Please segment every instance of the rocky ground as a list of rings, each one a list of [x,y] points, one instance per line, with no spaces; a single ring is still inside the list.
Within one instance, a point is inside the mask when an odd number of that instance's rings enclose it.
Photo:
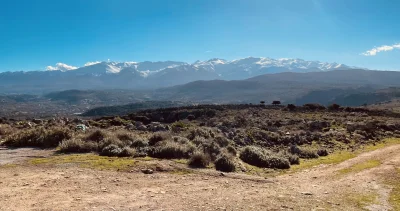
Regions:
[[[394,210],[396,205],[390,200],[393,187],[386,183],[387,175],[395,173],[400,166],[400,145],[392,145],[377,150],[364,153],[338,164],[320,165],[275,176],[262,177],[236,173],[226,173],[222,174],[213,170],[201,170],[190,173],[181,174],[168,172],[148,174],[132,171],[99,170],[95,168],[83,168],[75,163],[66,163],[50,165],[33,164],[31,157],[45,157],[49,159],[55,156],[52,151],[27,149],[19,150],[1,149],[0,154],[2,162],[0,169],[0,210],[366,210]],[[357,166],[367,163],[378,161],[379,163],[368,168],[357,168]]]

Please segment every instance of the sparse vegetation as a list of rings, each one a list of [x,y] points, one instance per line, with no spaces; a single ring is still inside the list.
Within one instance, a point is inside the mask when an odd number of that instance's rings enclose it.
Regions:
[[[299,165],[293,168],[301,168],[314,162],[309,159],[317,159],[319,163],[322,156],[328,156],[327,161],[333,157],[329,154],[351,147],[352,151],[371,144],[379,145],[378,140],[388,137],[400,136],[400,123],[395,118],[376,111],[372,112],[365,108],[343,108],[337,105],[332,105],[327,108],[331,111],[324,111],[325,107],[317,104],[307,104],[303,106],[288,105],[288,107],[271,106],[265,105],[262,110],[259,105],[207,105],[195,107],[169,108],[141,111],[131,115],[115,117],[104,117],[87,121],[78,119],[66,121],[59,119],[34,121],[40,124],[31,123],[27,121],[16,121],[4,120],[0,127],[0,138],[5,146],[16,147],[32,146],[37,147],[58,147],[59,152],[68,153],[81,153],[92,152],[107,156],[142,157],[150,156],[155,158],[176,159],[189,159],[188,163],[192,166],[205,167],[208,162],[235,163],[239,160],[236,155],[245,163],[262,168],[286,169],[293,165]],[[85,131],[73,131],[77,124],[83,123],[91,126]],[[376,119],[370,120],[369,115],[374,115]],[[335,109],[342,112],[330,112]]]

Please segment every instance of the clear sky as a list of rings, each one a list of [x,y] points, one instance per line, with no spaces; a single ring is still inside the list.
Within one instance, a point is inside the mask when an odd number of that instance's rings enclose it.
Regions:
[[[90,61],[149,61],[172,60],[191,62],[213,58],[236,59],[244,57],[299,58],[307,60],[316,60],[343,63],[349,65],[378,69],[400,70],[400,1],[390,0],[140,0],[0,0],[0,71],[39,70],[59,62],[74,66],[81,66]]]

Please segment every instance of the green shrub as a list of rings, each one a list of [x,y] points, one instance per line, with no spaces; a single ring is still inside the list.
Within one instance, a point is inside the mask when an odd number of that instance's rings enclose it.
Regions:
[[[189,158],[190,154],[194,151],[194,147],[189,144],[180,144],[176,142],[170,141],[162,141],[164,142],[159,142],[150,152],[150,156],[158,158],[164,158],[169,159],[178,158]]]
[[[195,137],[200,136],[198,137],[203,137],[207,139],[213,137],[214,135],[214,134],[211,130],[204,128],[199,127],[191,130],[190,131],[190,132],[187,138],[191,140],[193,140]]]
[[[141,138],[136,138],[136,139],[132,141],[131,146],[131,147],[138,148],[148,147],[149,145],[149,141],[147,139]]]
[[[329,105],[328,108],[329,110],[336,111],[340,109],[340,105],[334,103],[334,104]]]
[[[281,157],[277,155],[269,155],[268,157],[267,155],[265,162],[265,166],[263,167],[269,168],[284,169],[288,169],[290,168],[290,164],[289,160],[283,157]]]
[[[188,163],[189,166],[197,168],[206,168],[208,166],[210,162],[210,158],[205,154],[197,151],[198,152],[196,152],[192,154]]]
[[[203,137],[197,136],[193,139],[192,138],[192,142],[196,145],[197,145],[197,146],[210,141],[208,141],[208,140]]]
[[[235,156],[237,155],[237,150],[235,149],[236,148],[230,145],[226,147],[227,152],[232,155]]]
[[[266,155],[263,149],[253,146],[246,146],[240,154],[240,159],[247,163],[251,165],[262,167],[265,167],[265,163]]]
[[[176,142],[180,143],[181,144],[186,144],[190,142],[190,140],[184,137],[179,136],[175,136],[171,138]]]
[[[59,151],[65,153],[83,153],[88,152],[97,151],[98,147],[97,143],[93,142],[87,142],[83,141],[80,139],[76,138],[72,138],[72,139],[65,140],[60,143],[59,146]]]
[[[170,133],[166,132],[156,132],[158,133],[154,133],[149,139],[149,145],[152,146],[156,145],[159,142],[169,139],[171,137]]]
[[[207,141],[199,145],[198,148],[200,150],[206,154],[212,159],[210,160],[215,160],[218,154],[220,154],[221,150],[220,146],[216,143],[212,141],[208,140]]]
[[[288,154],[287,160],[288,159],[291,165],[296,165],[300,164],[300,160],[298,155]]]
[[[171,125],[172,131],[177,132],[179,132],[188,128],[189,126],[189,125],[183,122],[179,121],[177,122],[176,122]]]
[[[13,128],[9,125],[5,124],[0,124],[0,137],[3,136],[11,134],[13,132]]]
[[[100,155],[105,156],[110,156],[110,157],[114,156],[118,156],[122,153],[122,149],[118,146],[114,144],[111,144],[105,147],[101,150]]]
[[[319,149],[317,152],[318,155],[321,156],[327,156],[329,154],[327,150],[328,149]]]
[[[86,140],[91,141],[97,142],[98,143],[102,141],[108,137],[110,135],[105,131],[101,130],[97,130],[93,132],[86,137]]]
[[[99,142],[98,147],[99,151],[101,151],[106,147],[110,145],[115,145],[121,148],[126,147],[124,146],[128,146],[125,143],[114,137],[108,137],[103,140]]]
[[[116,133],[116,137],[127,145],[131,145],[134,140],[138,138],[137,137],[135,134],[125,131],[118,131],[120,132]]]
[[[121,149],[123,150],[117,155],[120,157],[132,157],[136,156],[136,150],[132,148],[128,147],[125,147]]]
[[[230,143],[230,141],[226,138],[222,136],[219,136],[215,137],[214,141],[221,147],[225,147],[229,145]]]
[[[311,148],[305,147],[299,147],[295,145],[292,145],[289,149],[289,151],[290,153],[298,155],[301,158],[311,159],[312,158],[317,158],[319,157],[318,152],[317,150]]]
[[[259,167],[268,168],[272,168],[285,169],[290,168],[290,164],[288,159],[282,156],[279,156],[279,154],[273,154],[261,148],[253,146],[248,146],[247,148],[246,146],[240,155],[240,158],[245,162],[251,165],[253,165]]]
[[[69,129],[60,127],[54,127],[46,129],[42,127],[40,128],[26,130],[22,130],[14,134],[8,136],[3,144],[7,146],[14,147],[36,147],[47,148],[58,147],[59,143],[72,137],[72,133]]]
[[[236,171],[236,166],[234,161],[234,157],[228,154],[222,153],[217,158],[214,163],[215,165],[216,170],[226,172],[232,172]]]
[[[284,151],[285,152],[281,152],[280,151],[279,156],[286,158],[289,161],[290,165],[296,165],[300,164],[300,159],[298,155],[294,154]]]

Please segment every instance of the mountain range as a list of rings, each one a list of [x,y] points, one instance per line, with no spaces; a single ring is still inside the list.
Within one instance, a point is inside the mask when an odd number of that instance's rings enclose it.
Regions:
[[[319,72],[335,70],[347,70],[356,68],[342,64],[313,61],[307,61],[300,59],[284,59],[259,58],[250,57],[229,61],[222,59],[212,59],[205,61],[197,61],[193,63],[189,63],[173,61],[152,62],[148,61],[142,62],[90,62],[81,67],[75,67],[60,63],[54,67],[48,66],[47,71],[9,72],[0,73],[0,89],[4,93],[43,93],[71,89],[154,89],[178,85],[200,80],[241,80],[265,74],[287,72],[305,73],[306,72]]]

